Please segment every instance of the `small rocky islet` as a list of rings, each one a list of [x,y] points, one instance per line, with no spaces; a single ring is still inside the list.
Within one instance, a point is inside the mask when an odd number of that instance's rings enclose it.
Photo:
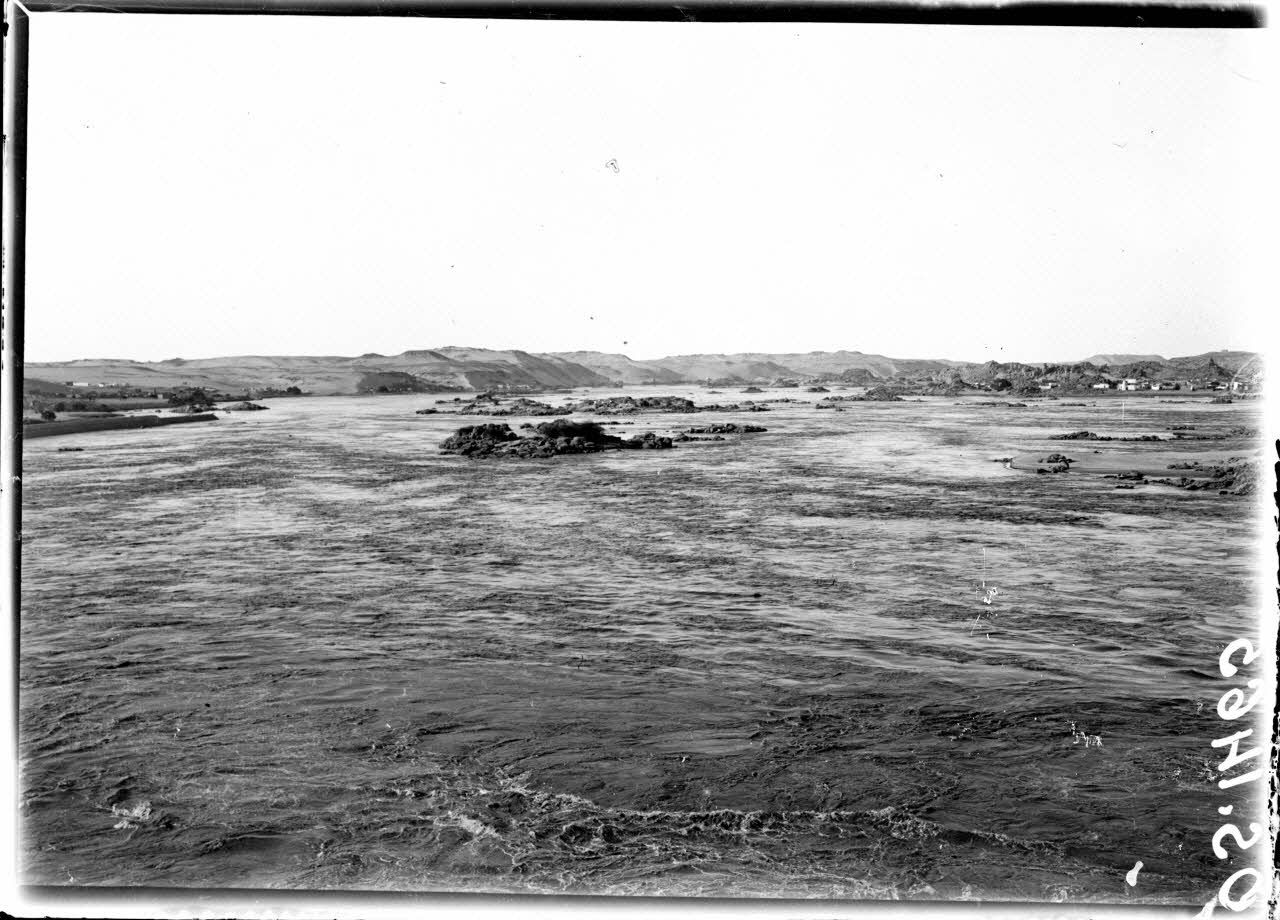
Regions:
[[[563,455],[594,453],[610,450],[643,449],[669,449],[674,447],[673,439],[648,432],[628,438],[623,438],[606,433],[598,423],[559,419],[534,426],[530,434],[521,435],[504,423],[490,423],[463,427],[441,444],[441,452],[475,458],[541,459]]]
[[[594,453],[610,450],[669,449],[680,443],[695,441],[725,441],[725,436],[765,432],[764,426],[732,422],[689,427],[670,437],[650,431],[624,438],[606,433],[604,426],[633,425],[633,420],[579,421],[564,417],[573,412],[592,413],[606,416],[673,413],[686,414],[719,409],[750,410],[746,407],[697,406],[688,398],[667,396],[634,398],[628,396],[583,400],[558,408],[523,397],[504,401],[487,393],[467,402],[456,400],[439,400],[444,403],[456,402],[460,408],[451,414],[477,414],[503,416],[538,416],[554,414],[558,417],[546,422],[521,424],[518,432],[505,423],[489,423],[461,427],[440,445],[441,452],[475,458],[539,459],[564,455]],[[417,414],[429,415],[439,413],[435,408],[417,409]]]

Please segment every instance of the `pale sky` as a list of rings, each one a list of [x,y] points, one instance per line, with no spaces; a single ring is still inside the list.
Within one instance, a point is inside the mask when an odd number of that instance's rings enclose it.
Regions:
[[[846,350],[967,360],[1077,360],[1102,351],[1187,355],[1224,347],[1257,349],[1271,249],[1259,232],[1269,171],[1264,31],[841,25],[538,22],[428,19],[35,14],[31,34],[26,359],[205,357],[244,354],[356,354],[449,346],[621,352],[639,359],[693,352]]]

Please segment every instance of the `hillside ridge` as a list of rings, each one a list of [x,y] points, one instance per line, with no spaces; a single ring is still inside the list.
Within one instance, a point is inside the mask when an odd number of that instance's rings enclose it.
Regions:
[[[412,349],[391,356],[369,353],[357,357],[245,355],[147,362],[116,358],[26,363],[24,370],[28,389],[43,392],[105,387],[154,391],[195,386],[223,393],[283,391],[291,387],[317,395],[464,390],[528,391],[603,386],[702,384],[714,385],[895,384],[930,390],[1043,388],[1050,385],[1078,389],[1101,383],[1119,384],[1126,379],[1165,384],[1228,384],[1237,376],[1253,384],[1260,380],[1263,367],[1256,352],[1220,350],[1173,358],[1138,354],[1100,354],[1076,363],[967,362],[944,359],[896,358],[850,350],[796,353],[749,352],[684,354],[639,361],[622,354],[587,351],[548,352],[447,346],[433,349]]]

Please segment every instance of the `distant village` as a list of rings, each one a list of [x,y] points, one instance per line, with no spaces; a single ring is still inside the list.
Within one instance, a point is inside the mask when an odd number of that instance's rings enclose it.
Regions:
[[[1251,374],[1232,374],[1211,364],[1209,370],[1217,372],[1196,376],[1179,376],[1166,367],[1144,367],[1132,375],[1111,374],[1093,365],[1030,365],[989,363],[956,368],[909,371],[881,377],[861,368],[836,375],[819,375],[776,378],[768,381],[749,381],[775,387],[793,387],[819,385],[887,386],[904,394],[958,396],[968,393],[1000,393],[1022,397],[1060,393],[1095,394],[1108,391],[1143,392],[1177,391],[1210,394],[1245,394],[1259,392],[1262,386],[1261,367],[1256,365]],[[706,386],[734,386],[749,382],[734,378],[700,380]]]

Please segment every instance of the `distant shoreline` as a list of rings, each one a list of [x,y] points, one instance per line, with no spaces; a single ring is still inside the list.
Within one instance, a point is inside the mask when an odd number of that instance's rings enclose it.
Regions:
[[[517,350],[447,347],[406,351],[396,356],[243,356],[150,362],[110,359],[49,363],[28,362],[24,367],[24,392],[32,398],[83,398],[109,391],[118,396],[167,398],[176,390],[198,388],[225,396],[244,393],[246,398],[269,398],[284,394],[353,395],[368,393],[486,392],[521,393],[582,387],[747,386],[800,388],[809,386],[890,387],[905,396],[985,394],[1023,398],[1041,395],[1088,395],[1178,392],[1254,392],[1260,388],[1264,368],[1257,352],[1221,351],[1165,359],[1152,355],[1094,355],[1094,359],[1070,364],[903,359],[852,351],[680,355],[642,362],[621,354],[582,352],[533,353]]]
[[[150,428],[176,424],[213,421],[218,418],[212,412],[186,415],[160,416],[153,415],[135,416],[122,416],[110,418],[78,418],[27,423],[22,430],[23,440],[62,435],[72,435],[111,430]]]

